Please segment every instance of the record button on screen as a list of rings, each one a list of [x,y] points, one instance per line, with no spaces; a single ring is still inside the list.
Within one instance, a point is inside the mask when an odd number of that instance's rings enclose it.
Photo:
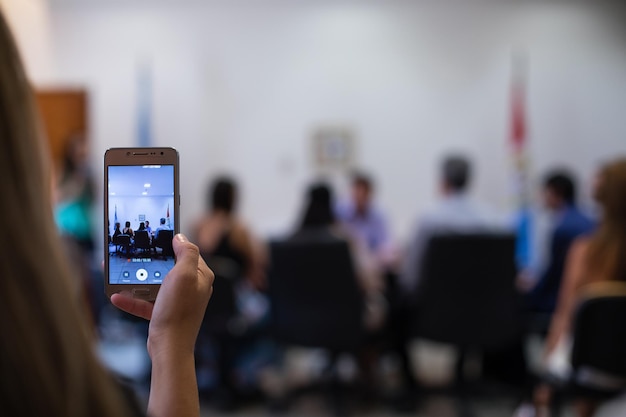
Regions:
[[[148,277],[148,272],[144,269],[138,269],[136,273],[136,278],[140,281],[145,281]]]

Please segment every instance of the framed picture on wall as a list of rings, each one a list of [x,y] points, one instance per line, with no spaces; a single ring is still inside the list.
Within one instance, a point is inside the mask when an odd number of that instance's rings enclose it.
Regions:
[[[145,214],[140,214],[139,216],[138,214],[138,219],[140,222],[144,222],[146,217]]]
[[[355,139],[352,129],[340,126],[324,126],[316,129],[313,135],[314,163],[316,168],[320,170],[338,169],[345,170],[352,168],[354,166],[355,152]]]

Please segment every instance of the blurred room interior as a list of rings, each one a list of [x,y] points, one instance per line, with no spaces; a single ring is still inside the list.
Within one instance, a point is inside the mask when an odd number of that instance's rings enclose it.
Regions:
[[[0,0],[0,5],[14,33],[34,90],[57,173],[62,172],[67,144],[78,136],[87,147],[86,166],[94,188],[92,206],[94,248],[89,264],[90,298],[100,333],[102,358],[111,368],[136,381],[140,395],[145,395],[149,363],[145,350],[145,324],[121,316],[108,305],[101,290],[103,163],[104,150],[114,147],[151,146],[175,147],[180,152],[181,232],[193,237],[205,210],[208,185],[225,174],[238,185],[238,216],[259,242],[269,242],[289,234],[299,224],[304,207],[303,196],[311,183],[322,180],[331,185],[338,203],[351,198],[351,173],[361,171],[373,179],[376,205],[385,213],[389,237],[382,257],[396,273],[409,248],[418,219],[438,200],[440,161],[450,153],[465,155],[473,164],[472,196],[487,203],[512,224],[522,208],[533,218],[522,266],[533,272],[542,268],[549,217],[542,202],[542,182],[547,171],[563,167],[577,179],[579,207],[592,218],[600,214],[591,194],[596,173],[603,164],[626,153],[626,4],[621,0],[474,0],[439,2],[423,0],[322,0],[310,2],[281,0]],[[274,341],[254,341],[255,353],[238,360],[244,369],[238,379],[251,393],[233,415],[261,415],[278,410],[290,415],[326,415],[325,395],[301,395],[286,411],[271,394],[322,379],[330,355],[322,349],[287,348]],[[375,361],[380,403],[358,391],[352,415],[456,416],[457,404],[444,388],[453,380],[456,351],[454,346],[417,339],[410,342],[411,367],[424,390],[416,409],[397,406],[401,400],[386,397],[399,383],[400,361],[394,353],[381,353]],[[477,416],[512,416],[523,395],[489,387],[487,394],[470,399]],[[213,347],[199,361],[207,365],[198,371],[200,386],[213,387],[220,373]],[[540,367],[543,337],[534,333],[523,341],[529,367]],[[337,373],[349,381],[361,363],[345,354],[338,359]],[[217,393],[208,394],[202,410],[207,415],[229,411],[233,404],[215,404]],[[626,401],[615,400],[600,409],[601,416],[626,416]],[[247,310],[267,309],[266,300],[247,293]],[[480,374],[480,357],[470,357],[465,365],[470,375]],[[573,415],[569,400],[564,400],[563,415]]]

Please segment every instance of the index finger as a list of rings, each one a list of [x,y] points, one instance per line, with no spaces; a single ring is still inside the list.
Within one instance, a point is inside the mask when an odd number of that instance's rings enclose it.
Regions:
[[[111,296],[111,303],[121,310],[133,315],[149,320],[151,319],[154,306],[150,301],[133,298],[132,296],[121,293],[116,293]]]

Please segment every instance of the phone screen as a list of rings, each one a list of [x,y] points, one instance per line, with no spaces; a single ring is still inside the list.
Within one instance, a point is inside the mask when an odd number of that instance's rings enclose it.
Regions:
[[[172,243],[176,221],[174,177],[175,173],[175,165],[126,165],[122,166],[110,165],[108,169],[108,217],[109,229],[108,262],[108,284],[161,284],[164,278],[175,264]]]

